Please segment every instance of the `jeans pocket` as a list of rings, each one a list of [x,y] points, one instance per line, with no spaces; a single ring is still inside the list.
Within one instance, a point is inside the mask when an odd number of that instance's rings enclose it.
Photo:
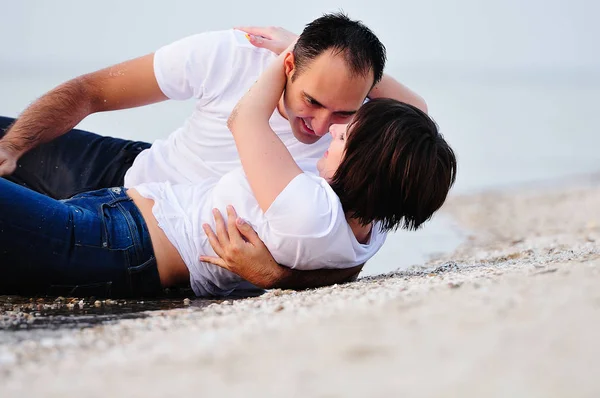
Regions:
[[[129,250],[134,244],[134,242],[128,218],[123,213],[120,205],[117,201],[116,203],[105,203],[101,204],[100,209],[102,219],[103,231],[103,241],[102,246],[110,250]]]

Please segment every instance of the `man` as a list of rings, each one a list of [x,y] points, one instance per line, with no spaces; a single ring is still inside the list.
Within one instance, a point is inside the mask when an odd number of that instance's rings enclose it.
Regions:
[[[239,31],[206,32],[183,39],[145,56],[70,80],[43,96],[24,111],[0,140],[0,174],[13,181],[55,198],[67,198],[79,192],[114,186],[129,186],[152,181],[169,181],[173,183],[193,183],[220,176],[239,165],[236,148],[225,123],[234,106],[274,57],[271,52],[254,47]],[[341,14],[328,14],[310,23],[300,36],[292,54],[286,60],[287,87],[270,123],[297,161],[319,158],[329,145],[329,137],[324,137],[333,123],[347,123],[367,97],[388,96],[423,107],[420,98],[389,77],[382,79],[386,49],[366,26]],[[168,137],[153,144],[116,139],[71,129],[88,115],[97,112],[137,107],[170,99],[180,100],[193,98],[197,100],[195,110],[182,126]],[[307,272],[269,268],[264,264],[268,279],[239,275],[262,287],[309,287],[340,282],[357,273],[360,269],[337,271],[321,270]],[[255,254],[246,254],[250,258],[264,258],[266,249],[257,244]],[[12,123],[11,119],[1,118],[0,123]]]

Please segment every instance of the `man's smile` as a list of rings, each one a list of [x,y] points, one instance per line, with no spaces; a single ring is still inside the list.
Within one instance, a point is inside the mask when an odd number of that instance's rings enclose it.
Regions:
[[[311,126],[309,124],[304,118],[300,118],[302,121],[305,128],[305,132],[306,132],[311,135],[315,135],[315,133]]]

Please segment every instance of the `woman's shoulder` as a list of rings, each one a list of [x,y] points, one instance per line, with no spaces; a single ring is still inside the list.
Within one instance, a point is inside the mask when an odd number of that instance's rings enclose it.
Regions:
[[[324,179],[309,173],[301,173],[293,179],[279,195],[265,213],[265,217],[271,228],[275,229],[281,233],[297,236],[311,236],[326,235],[339,226],[340,222],[345,222],[344,214],[339,199],[333,190]]]

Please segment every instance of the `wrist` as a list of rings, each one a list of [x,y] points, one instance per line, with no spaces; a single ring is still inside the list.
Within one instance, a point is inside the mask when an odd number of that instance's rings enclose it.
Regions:
[[[286,288],[292,276],[293,272],[290,268],[275,263],[275,267],[273,272],[271,275],[270,280],[266,288]]]
[[[4,138],[0,140],[0,151],[4,153],[5,156],[9,156],[15,159],[15,160],[19,158],[25,152],[21,146],[13,142],[10,139]]]

